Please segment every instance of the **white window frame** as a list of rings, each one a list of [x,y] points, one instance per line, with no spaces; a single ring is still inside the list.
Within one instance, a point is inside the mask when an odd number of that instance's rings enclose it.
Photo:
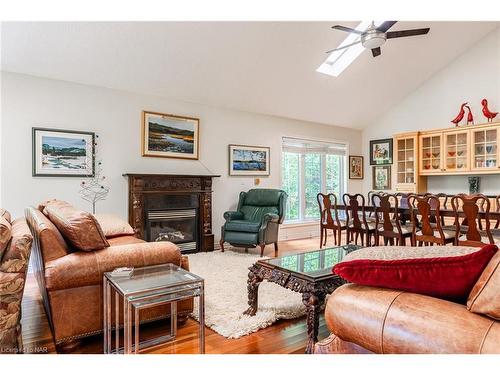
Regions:
[[[293,137],[283,136],[282,141],[280,165],[280,184],[283,184],[282,164],[283,160],[283,138],[295,138],[302,141],[312,141],[341,144],[345,145],[346,152],[341,159],[341,163],[339,173],[339,180],[341,181],[340,188],[340,200],[342,196],[347,190],[348,181],[346,177],[347,175],[347,159],[349,152],[349,143],[344,141],[305,138],[301,137]],[[302,224],[315,223],[319,222],[319,218],[305,218],[305,207],[306,203],[305,198],[305,154],[300,152],[299,157],[299,207],[299,218],[289,220],[285,219],[284,224]],[[321,154],[321,192],[326,192],[326,154]]]

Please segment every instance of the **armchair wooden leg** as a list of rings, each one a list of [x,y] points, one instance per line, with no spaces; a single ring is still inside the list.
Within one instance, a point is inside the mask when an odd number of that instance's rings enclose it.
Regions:
[[[263,257],[265,246],[265,244],[262,244],[261,246],[260,244],[261,252],[260,256]]]
[[[279,256],[278,255],[278,249],[279,251],[278,247],[278,243],[276,241],[274,244],[275,253],[275,257]]]
[[[219,243],[220,244],[221,252],[224,252],[224,241],[222,238]]]

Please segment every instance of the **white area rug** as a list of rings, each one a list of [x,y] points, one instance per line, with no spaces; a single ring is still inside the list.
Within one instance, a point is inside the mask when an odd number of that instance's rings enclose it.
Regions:
[[[264,281],[259,285],[258,308],[256,316],[249,316],[241,314],[248,308],[247,286],[248,268],[261,257],[251,254],[242,254],[228,250],[224,252],[216,251],[208,253],[189,254],[190,271],[205,279],[205,325],[227,338],[238,338],[271,325],[279,319],[292,319],[305,315],[305,309],[300,294],[286,289],[275,284]],[[198,299],[195,299],[193,318],[198,319]]]

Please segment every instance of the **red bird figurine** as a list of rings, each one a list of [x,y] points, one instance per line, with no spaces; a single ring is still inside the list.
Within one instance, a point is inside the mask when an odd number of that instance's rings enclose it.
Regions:
[[[485,117],[487,118],[488,122],[492,122],[495,117],[497,116],[498,112],[491,112],[488,108],[488,103],[487,99],[483,99],[481,102],[481,103],[483,107],[482,111]]]
[[[474,124],[473,116],[470,108],[467,104],[465,107],[466,107],[468,111],[467,118],[467,125]]]
[[[456,125],[454,126],[458,126],[458,125],[463,118],[465,114],[465,112],[464,108],[468,103],[466,102],[461,105],[460,111],[456,117],[452,120],[450,121]]]

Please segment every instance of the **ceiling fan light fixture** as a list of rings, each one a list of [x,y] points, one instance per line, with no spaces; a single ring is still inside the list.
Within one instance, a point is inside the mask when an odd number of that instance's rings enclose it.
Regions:
[[[317,72],[337,77],[365,50],[362,44],[360,43],[347,48],[330,53],[324,62],[316,70]],[[345,46],[361,39],[359,34],[350,33],[339,45],[337,48]],[[373,21],[362,21],[354,28],[359,31],[366,31],[371,25]],[[373,26],[378,27],[386,21],[375,21]]]
[[[381,46],[386,42],[387,38],[385,33],[384,33],[376,31],[362,35],[361,40],[361,42],[364,48],[369,49],[377,48]]]

